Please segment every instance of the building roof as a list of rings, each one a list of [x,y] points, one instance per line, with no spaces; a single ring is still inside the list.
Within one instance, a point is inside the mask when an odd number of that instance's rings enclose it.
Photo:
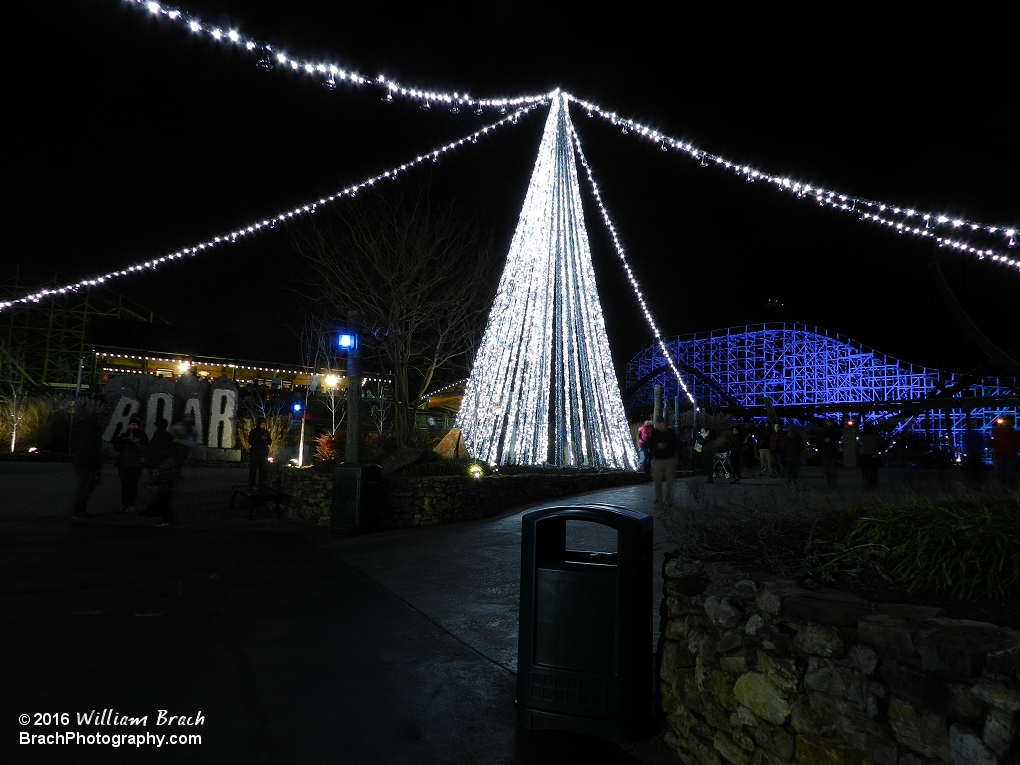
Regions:
[[[254,362],[265,364],[300,366],[299,340],[281,337],[232,332],[208,328],[199,329],[172,325],[127,321],[97,316],[92,321],[86,334],[86,343],[97,352],[133,353],[143,355],[185,356],[194,359],[229,362]]]

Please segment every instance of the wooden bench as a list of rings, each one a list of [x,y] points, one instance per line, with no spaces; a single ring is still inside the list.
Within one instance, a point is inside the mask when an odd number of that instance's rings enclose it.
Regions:
[[[279,520],[281,511],[281,505],[287,502],[288,496],[282,492],[268,487],[261,487],[245,485],[236,485],[232,487],[234,493],[231,500],[230,507],[233,511],[238,495],[252,500],[247,520],[252,521],[253,512],[258,505],[271,501],[275,505],[276,515]]]

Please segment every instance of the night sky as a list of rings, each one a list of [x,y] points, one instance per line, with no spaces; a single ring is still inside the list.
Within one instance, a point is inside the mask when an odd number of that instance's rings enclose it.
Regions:
[[[723,6],[677,4],[668,11],[619,3],[581,15],[546,4],[430,4],[399,12],[389,5],[315,1],[181,0],[180,9],[306,58],[325,58],[372,78],[381,72],[410,86],[469,92],[478,98],[547,92],[556,86],[730,160],[845,193],[990,224],[1020,226],[1020,57],[1006,21],[968,9],[943,18],[928,10],[899,16],[864,6],[833,7],[816,18],[718,13]],[[323,88],[318,78],[256,67],[258,55],[191,35],[121,0],[77,0],[56,5],[30,2],[10,30],[14,49],[8,57],[6,183],[6,264],[60,271],[75,280],[147,260],[317,199],[496,121],[498,114],[382,102],[378,86]],[[966,372],[977,360],[926,274],[935,249],[929,241],[901,235],[659,148],[574,107],[570,112],[638,279],[665,336],[767,321],[797,321],[826,328],[912,362]],[[296,269],[285,231],[276,231],[110,285],[176,324],[276,333],[298,313],[286,283]],[[437,196],[453,198],[508,244],[520,211],[547,111],[543,108],[422,170]],[[943,249],[937,252],[958,298],[982,330],[1005,348],[1016,344],[1020,272]],[[651,341],[598,217],[586,218],[617,369]],[[974,237],[1020,259],[1020,246]]]

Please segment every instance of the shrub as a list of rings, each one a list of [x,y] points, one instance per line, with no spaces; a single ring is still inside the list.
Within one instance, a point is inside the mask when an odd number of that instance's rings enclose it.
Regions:
[[[22,398],[17,403],[17,414],[18,418],[15,451],[26,452],[30,447],[43,448],[47,447],[50,439],[51,422],[55,410],[54,403],[51,399],[39,397]],[[0,451],[9,453],[12,438],[14,405],[10,399],[0,400]]]
[[[272,441],[270,449],[270,457],[275,460],[277,458],[279,449],[289,444],[291,432],[289,415],[271,415],[266,418]],[[236,433],[243,460],[248,460],[250,449],[248,438],[250,433],[256,426],[256,420],[251,417],[246,416],[237,420]]]
[[[475,467],[479,470],[481,475],[491,475],[492,471],[489,467],[470,459],[452,459],[448,460],[420,460],[409,465],[398,472],[399,475],[412,476],[471,476],[471,468]]]
[[[908,592],[942,590],[959,599],[1009,597],[1020,594],[1020,496],[992,500],[982,497],[919,499],[904,505],[891,507],[875,506],[859,509],[848,535],[849,544],[879,546],[888,552],[888,564],[891,574],[903,582]]]
[[[342,442],[336,433],[325,433],[315,437],[315,459],[321,461],[336,461]]]

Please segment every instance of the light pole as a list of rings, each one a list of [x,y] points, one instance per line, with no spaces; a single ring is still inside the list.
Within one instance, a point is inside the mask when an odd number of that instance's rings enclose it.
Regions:
[[[349,464],[357,463],[359,459],[360,423],[360,400],[361,374],[358,363],[358,338],[356,331],[358,316],[353,310],[349,315],[349,325],[353,328],[338,335],[338,346],[341,352],[347,355],[347,432],[345,462]]]

